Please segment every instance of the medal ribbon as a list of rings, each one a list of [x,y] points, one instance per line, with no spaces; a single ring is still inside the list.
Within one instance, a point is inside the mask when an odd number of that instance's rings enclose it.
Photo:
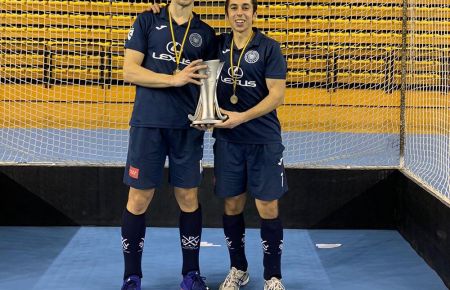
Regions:
[[[234,66],[233,61],[233,55],[234,41],[234,37],[231,42],[230,55],[230,63],[231,71],[233,82],[233,96],[235,96],[237,83],[237,79],[235,76]],[[244,53],[246,48],[250,41],[253,35],[253,31],[247,40],[240,54],[236,68],[236,70],[239,70],[241,59]]]
[[[192,15],[190,15],[187,28],[183,37],[183,39],[179,54],[177,51],[177,47],[174,32],[172,21],[171,13],[169,7],[167,10],[168,12],[170,28],[172,39],[173,47],[176,60],[176,68],[177,72],[179,69],[179,65],[181,57],[185,42],[186,39],[189,31],[192,18]]]

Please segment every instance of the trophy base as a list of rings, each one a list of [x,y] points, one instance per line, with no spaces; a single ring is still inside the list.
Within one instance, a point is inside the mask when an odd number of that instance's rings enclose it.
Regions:
[[[225,122],[222,120],[213,119],[207,120],[209,119],[203,119],[205,120],[200,120],[192,121],[192,125],[211,125],[221,123]]]

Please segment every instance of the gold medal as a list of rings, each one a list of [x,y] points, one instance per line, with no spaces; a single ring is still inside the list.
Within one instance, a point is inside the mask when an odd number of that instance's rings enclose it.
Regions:
[[[241,60],[246,48],[250,41],[253,35],[253,31],[252,33],[248,38],[242,50],[238,59],[237,66],[234,66],[233,60],[234,40],[234,39],[231,40],[230,51],[230,61],[231,75],[233,82],[233,94],[230,98],[230,102],[233,104],[237,104],[239,100],[237,96],[236,97],[237,78],[235,75],[235,68],[237,72],[239,69]]]
[[[239,99],[238,98],[236,95],[232,95],[230,98],[230,102],[233,104],[237,104]]]

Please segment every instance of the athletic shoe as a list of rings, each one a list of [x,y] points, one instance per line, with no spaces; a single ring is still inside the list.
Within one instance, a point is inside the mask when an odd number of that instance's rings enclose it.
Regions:
[[[219,290],[239,290],[241,286],[245,286],[249,281],[249,275],[248,271],[245,271],[239,270],[234,267],[232,267],[229,272],[223,283],[220,285]]]
[[[133,275],[125,279],[122,287],[121,290],[141,290],[141,280],[139,276]]]
[[[276,278],[277,277],[273,277],[269,280],[266,280],[264,286],[264,290],[285,290],[285,288],[282,283],[281,280]]]
[[[204,281],[205,277],[200,276],[200,273],[196,271],[192,271],[190,272],[184,276],[183,280],[180,285],[181,289],[182,290],[209,290]]]

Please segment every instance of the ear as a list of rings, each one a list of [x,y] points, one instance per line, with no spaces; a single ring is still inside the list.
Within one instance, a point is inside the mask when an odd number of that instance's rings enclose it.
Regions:
[[[256,10],[253,14],[252,18],[253,22],[255,22],[257,18],[257,13]]]

